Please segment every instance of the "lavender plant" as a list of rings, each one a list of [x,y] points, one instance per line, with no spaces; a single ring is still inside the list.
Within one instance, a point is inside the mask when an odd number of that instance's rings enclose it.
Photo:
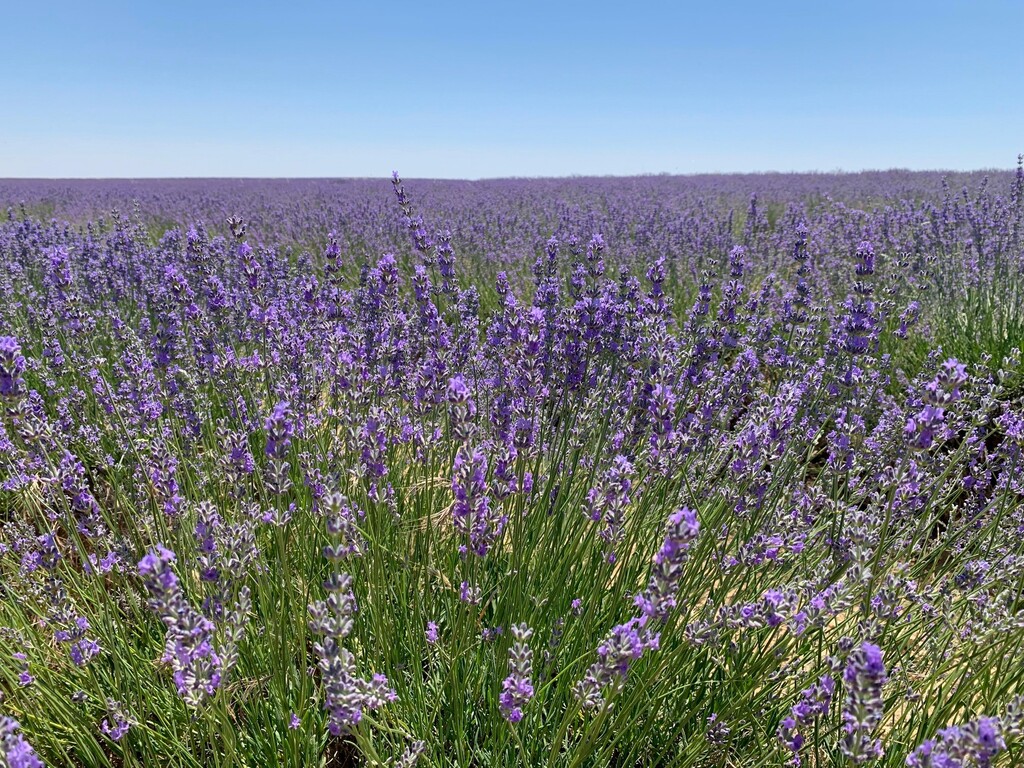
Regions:
[[[0,370],[0,766],[549,766],[1013,766],[1021,761],[1024,396],[1016,319],[1024,212],[1021,169],[989,177],[904,174],[446,182],[173,182],[139,184],[0,182]]]

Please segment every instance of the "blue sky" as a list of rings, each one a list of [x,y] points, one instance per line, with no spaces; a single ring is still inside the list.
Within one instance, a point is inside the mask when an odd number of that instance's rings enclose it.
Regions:
[[[14,0],[0,15],[0,177],[303,176],[387,176],[395,168],[407,177],[480,177],[888,168],[943,169],[1010,168],[1024,148],[1024,2],[943,1],[718,3],[496,2],[385,2],[208,3],[184,0],[82,3]]]

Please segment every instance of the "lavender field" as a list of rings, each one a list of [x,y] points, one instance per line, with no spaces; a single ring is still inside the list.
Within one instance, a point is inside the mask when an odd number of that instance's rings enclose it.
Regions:
[[[0,181],[0,765],[225,768],[236,766],[625,767],[881,766],[1007,768],[1024,762],[1024,166],[1011,171],[545,179],[474,182],[394,180]]]

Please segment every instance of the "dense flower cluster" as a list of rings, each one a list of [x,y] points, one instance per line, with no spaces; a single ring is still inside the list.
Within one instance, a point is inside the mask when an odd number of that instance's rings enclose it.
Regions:
[[[980,768],[988,768],[996,756],[1006,748],[1000,720],[996,718],[983,717],[961,726],[953,726],[940,730],[936,738],[927,740],[907,758],[906,764],[912,768],[964,768],[968,766],[976,766]]]
[[[94,183],[0,181],[0,195],[26,203],[0,213],[0,707],[7,764],[224,764],[693,765],[860,764],[995,768],[1020,751],[1020,704],[1004,702],[1024,685],[1016,655],[1024,640],[1024,358],[1024,162],[1014,175],[884,174],[402,183],[371,181]]]

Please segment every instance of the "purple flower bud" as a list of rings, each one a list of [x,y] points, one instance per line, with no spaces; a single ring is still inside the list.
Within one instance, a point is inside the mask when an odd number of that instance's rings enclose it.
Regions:
[[[425,638],[428,644],[432,645],[437,643],[439,636],[438,625],[432,621],[427,624],[425,632]]]
[[[100,730],[114,742],[120,741],[134,723],[131,718],[127,715],[122,704],[112,699],[107,699],[107,718],[103,719]]]

